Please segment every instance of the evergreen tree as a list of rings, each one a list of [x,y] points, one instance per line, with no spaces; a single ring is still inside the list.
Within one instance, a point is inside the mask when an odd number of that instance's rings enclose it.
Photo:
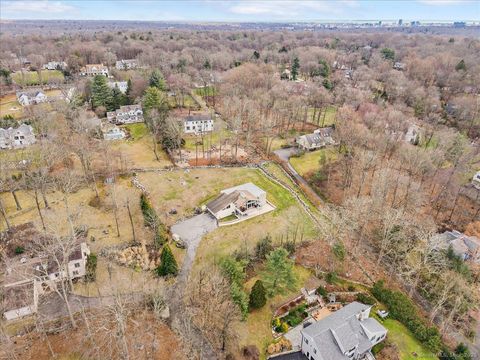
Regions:
[[[393,61],[395,58],[395,51],[393,49],[387,48],[383,48],[381,51],[382,56],[383,54],[384,59],[391,60]]]
[[[296,277],[293,271],[293,261],[288,258],[288,252],[283,248],[278,248],[270,253],[267,257],[266,262],[265,270],[261,276],[267,290],[267,293],[270,297],[280,293],[280,294],[285,293],[286,290],[294,287],[296,282]]]
[[[174,256],[169,246],[165,245],[162,250],[161,257],[161,262],[159,266],[157,267],[156,272],[158,276],[177,275],[178,271],[178,266]]]
[[[211,65],[208,59],[206,59],[203,65],[204,69],[211,69]]]
[[[133,103],[133,101],[131,93],[132,91],[132,83],[131,79],[128,79],[127,84],[127,89],[125,94],[126,96],[126,105],[134,104]]]
[[[259,59],[260,58],[260,54],[259,52],[255,50],[253,53],[253,57],[256,59]]]
[[[112,110],[119,109],[121,105],[124,105],[124,102],[123,95],[117,86],[116,86],[111,90],[112,98],[111,105],[110,107]]]
[[[156,69],[152,71],[149,82],[149,85],[158,89],[164,91],[166,90],[166,86],[164,78],[162,73],[157,69]]]
[[[261,280],[257,280],[252,288],[249,299],[249,308],[252,309],[257,309],[263,307],[266,303],[266,291],[262,281]]]
[[[300,64],[299,61],[298,57],[295,57],[293,61],[291,72],[291,73],[292,80],[297,80],[299,73]]]
[[[113,102],[112,95],[112,91],[108,85],[106,77],[101,75],[94,76],[93,82],[91,88],[92,95],[91,96],[93,109],[101,106],[105,107],[109,111],[114,110],[112,108]]]
[[[466,65],[463,59],[456,65],[455,69],[458,71],[463,70],[461,71],[466,71]]]

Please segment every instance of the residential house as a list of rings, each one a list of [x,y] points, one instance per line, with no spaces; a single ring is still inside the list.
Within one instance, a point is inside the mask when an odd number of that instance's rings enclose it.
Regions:
[[[21,148],[26,147],[32,144],[36,141],[32,126],[23,124],[16,128],[11,127],[7,129],[0,128],[0,149],[4,149]]]
[[[116,81],[118,82],[112,81],[114,82],[108,82],[108,86],[112,89],[116,87],[120,90],[120,92],[124,94],[127,92],[128,86],[128,82],[126,81]]]
[[[136,59],[131,59],[125,60],[121,59],[123,60],[116,61],[116,69],[119,70],[127,70],[134,69],[138,67],[138,63]]]
[[[42,103],[46,102],[48,99],[47,95],[41,90],[30,90],[28,91],[21,91],[16,93],[17,99],[20,105],[25,106]]]
[[[297,138],[296,141],[299,147],[304,150],[309,150],[307,151],[313,150],[324,147],[328,145],[331,145],[335,143],[332,136],[334,128],[330,127],[321,128],[314,131],[314,133],[303,135]]]
[[[104,64],[87,64],[83,69],[82,67],[80,74],[83,76],[91,76],[102,75],[108,77],[109,75],[108,67],[103,65]]]
[[[214,121],[210,114],[195,114],[193,115],[189,115],[184,118],[184,132],[188,134],[189,133],[201,133],[213,131],[214,127]]]
[[[102,124],[102,132],[104,140],[121,140],[125,138],[125,132],[117,126],[109,123],[105,123],[107,124]]]
[[[372,347],[384,340],[387,334],[387,330],[376,320],[369,317],[372,306],[363,304],[358,302],[353,302],[323,319],[313,323],[309,326],[301,330],[302,342],[301,349],[301,353],[305,355],[308,360],[357,360],[368,358],[374,358],[371,352]]]
[[[402,71],[406,69],[406,64],[404,63],[399,62],[395,62],[393,65],[393,67],[395,70]]]
[[[107,112],[107,119],[110,123],[119,124],[126,124],[142,122],[144,121],[142,109],[140,105],[136,104],[137,105],[131,105],[121,106],[120,109],[111,112]]]
[[[480,171],[479,171],[473,176],[472,180],[472,184],[476,189],[480,190]]]
[[[441,234],[436,235],[435,239],[442,245],[446,247],[451,247],[454,253],[458,256],[465,261],[471,261],[480,264],[480,239],[475,236],[469,236],[456,230],[451,231],[447,231]]]
[[[66,62],[55,61],[51,61],[46,64],[43,65],[43,69],[50,70],[64,70],[68,67],[67,66]]]
[[[209,202],[206,206],[207,211],[211,214],[218,220],[233,215],[238,217],[247,216],[254,210],[259,210],[267,204],[266,196],[266,192],[252,183],[247,183],[227,189],[221,191],[221,195]]]
[[[64,262],[63,257],[61,253],[54,258],[47,255],[41,255],[30,257],[20,255],[6,259],[3,283],[3,292],[4,292],[2,309],[3,315],[7,320],[12,320],[35,313],[37,310],[38,300],[38,296],[53,288],[57,282],[67,278],[74,279],[80,278],[86,275],[86,268],[87,258],[90,253],[90,249],[84,240],[80,240],[71,251],[68,257],[68,261]],[[58,266],[65,263],[64,269]]]

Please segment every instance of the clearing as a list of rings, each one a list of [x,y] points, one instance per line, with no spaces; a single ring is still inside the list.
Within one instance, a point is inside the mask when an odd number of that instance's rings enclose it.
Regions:
[[[320,161],[323,155],[327,164],[328,163],[336,160],[338,155],[336,149],[331,147],[320,149],[311,152],[307,152],[302,155],[297,157],[293,155],[290,159],[290,163],[299,174],[304,177],[308,174],[313,173],[317,171],[321,168]]]
[[[41,70],[41,82],[38,71],[18,71],[11,75],[13,81],[17,84],[22,86],[37,85],[46,84],[54,82],[58,83],[60,82],[64,83],[64,76],[62,72],[58,70]]]

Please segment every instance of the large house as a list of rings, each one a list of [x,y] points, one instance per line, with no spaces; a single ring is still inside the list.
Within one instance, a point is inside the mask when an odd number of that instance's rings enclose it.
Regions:
[[[55,61],[51,61],[43,65],[43,69],[50,70],[64,70],[68,67],[67,66],[66,62]]]
[[[113,81],[112,82],[108,82],[108,86],[112,89],[116,87],[120,90],[120,92],[124,94],[127,92],[128,86],[128,82],[126,81],[116,81],[118,82]]]
[[[18,255],[5,261],[6,268],[4,272],[2,308],[3,316],[8,320],[13,320],[25,316],[33,314],[37,311],[38,301],[38,297],[50,289],[54,288],[57,282],[68,278],[73,279],[80,278],[86,275],[86,268],[87,258],[90,253],[88,245],[82,240],[77,243],[68,256],[68,261],[64,262],[60,253],[55,258],[45,255],[30,257]],[[60,264],[66,264],[62,268]]]
[[[469,236],[456,230],[451,231],[446,231],[442,234],[436,235],[435,239],[439,242],[439,244],[447,247],[451,247],[454,253],[458,256],[465,261],[471,261],[480,264],[480,239],[474,236]]]
[[[214,127],[214,121],[210,114],[195,114],[193,115],[189,115],[184,118],[184,132],[188,134],[189,133],[201,133],[213,131]]]
[[[328,145],[331,145],[335,143],[332,137],[333,131],[333,127],[327,127],[325,128],[321,128],[314,131],[314,133],[304,135],[297,137],[296,141],[299,147],[304,150],[309,150],[307,151],[313,150],[324,147]]]
[[[479,171],[473,176],[472,180],[472,184],[476,189],[480,190],[480,171]]]
[[[247,183],[227,189],[221,191],[221,195],[209,202],[206,206],[207,211],[211,214],[218,220],[233,215],[238,217],[249,216],[252,211],[257,211],[267,204],[266,196],[266,192],[252,183]]]
[[[137,105],[131,105],[121,106],[120,109],[111,112],[107,112],[107,120],[112,123],[119,124],[128,124],[142,122],[144,121],[142,109],[140,105],[136,104]]]
[[[108,77],[109,75],[108,67],[103,65],[104,64],[87,64],[83,69],[82,67],[80,74],[83,76],[91,76],[102,75]]]
[[[47,101],[48,99],[47,95],[41,90],[30,90],[28,91],[21,91],[16,93],[17,99],[20,105],[25,106],[42,103]]]
[[[374,358],[371,352],[372,347],[384,340],[387,334],[387,330],[376,320],[369,317],[372,306],[363,304],[358,302],[353,302],[325,318],[301,330],[302,340],[301,353],[305,355],[308,360],[356,360]]]
[[[32,144],[36,141],[32,126],[23,124],[16,128],[11,128],[6,129],[0,128],[0,149],[4,149],[21,148],[26,147]]]
[[[138,64],[138,63],[136,59],[129,59],[125,60],[121,59],[123,60],[116,61],[116,69],[121,70],[126,70],[133,69],[137,68]]]

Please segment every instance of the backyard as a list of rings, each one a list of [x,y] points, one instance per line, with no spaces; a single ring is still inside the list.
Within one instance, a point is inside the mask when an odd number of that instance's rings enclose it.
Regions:
[[[290,162],[297,172],[303,177],[306,175],[317,171],[321,168],[320,161],[323,155],[326,162],[330,162],[336,160],[338,156],[336,149],[331,147],[320,149],[313,151],[304,153],[304,154],[298,157],[291,157]]]
[[[336,111],[337,111],[336,107],[332,106],[328,106],[320,110],[315,111],[312,107],[308,109],[308,121],[312,123],[316,124],[320,127],[324,127],[331,126],[335,124]],[[314,117],[315,114],[315,119]]]
[[[12,76],[13,81],[17,84],[22,86],[37,85],[52,83],[52,82],[61,83],[64,81],[64,76],[62,72],[58,70],[41,70],[41,82],[40,80],[39,73],[36,71],[15,72]]]

